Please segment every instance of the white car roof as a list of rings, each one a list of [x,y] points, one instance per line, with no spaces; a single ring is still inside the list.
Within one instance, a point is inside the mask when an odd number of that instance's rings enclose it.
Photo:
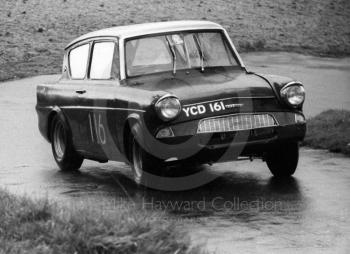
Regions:
[[[198,21],[189,20],[185,21],[175,21],[163,22],[147,23],[122,26],[113,27],[91,32],[81,36],[74,40],[65,47],[68,48],[74,44],[83,40],[95,37],[118,37],[123,39],[138,36],[168,32],[191,30],[215,29],[219,29],[223,30],[223,27],[213,22],[207,21]]]

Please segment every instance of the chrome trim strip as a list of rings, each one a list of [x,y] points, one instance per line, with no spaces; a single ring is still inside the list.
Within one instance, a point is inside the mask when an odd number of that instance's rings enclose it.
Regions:
[[[302,82],[298,81],[292,81],[283,86],[281,90],[283,90],[283,89],[288,87],[292,85],[298,85],[303,86]]]
[[[119,110],[130,111],[145,112],[145,110],[136,109],[126,108],[116,108],[104,107],[88,106],[62,106],[59,108],[70,109],[74,109],[72,108],[79,109],[88,109],[105,110]],[[53,108],[50,106],[46,108]]]
[[[274,96],[265,96],[251,97],[247,96],[249,97],[231,97],[219,99],[207,101],[200,102],[189,104],[183,105],[183,107],[195,105],[200,104],[214,102],[218,101],[222,101],[232,99],[271,99],[276,97]]]
[[[167,93],[168,94],[166,94],[162,96],[158,99],[157,98],[157,103],[156,101],[155,105],[161,101],[162,100],[169,97],[169,98],[172,97],[170,98],[175,98],[179,100],[177,96]]]

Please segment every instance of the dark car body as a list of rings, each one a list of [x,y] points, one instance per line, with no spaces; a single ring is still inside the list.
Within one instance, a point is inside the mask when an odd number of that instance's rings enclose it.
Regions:
[[[188,22],[169,22],[112,28],[98,31],[81,37],[69,44],[65,50],[62,78],[56,83],[37,85],[37,110],[40,132],[51,143],[51,121],[58,114],[70,128],[74,149],[85,158],[103,162],[110,160],[129,161],[128,142],[128,135],[132,134],[141,142],[146,150],[151,151],[161,159],[167,161],[195,160],[201,163],[235,159],[242,156],[253,157],[263,157],[269,145],[289,141],[300,141],[304,138],[306,127],[301,105],[294,107],[288,104],[281,94],[283,88],[293,85],[303,86],[299,82],[285,77],[258,74],[247,71],[225,30],[215,23],[187,21]],[[237,62],[236,66],[220,66],[205,69],[177,70],[175,75],[170,71],[127,77],[125,60],[125,42],[131,38],[155,34],[180,31],[203,31],[218,31],[223,34]],[[102,80],[89,78],[93,44],[102,41],[113,42],[119,55],[114,60],[119,69],[117,75],[113,78]],[[89,59],[84,77],[80,79],[72,79],[69,58],[70,51],[83,44],[89,45]],[[156,112],[155,104],[161,99],[168,96],[176,96],[181,104],[181,111],[177,117],[169,121],[162,120]],[[172,129],[173,137],[157,138],[159,131],[168,127]],[[227,153],[228,148],[233,148],[233,152]],[[225,126],[210,126],[211,123]],[[237,127],[229,126],[230,121]]]

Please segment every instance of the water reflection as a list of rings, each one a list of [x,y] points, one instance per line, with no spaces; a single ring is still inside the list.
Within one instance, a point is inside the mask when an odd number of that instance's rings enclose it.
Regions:
[[[98,206],[103,201],[103,208],[123,205],[133,205],[141,209],[162,211],[169,215],[184,218],[193,218],[216,217],[240,220],[250,220],[265,216],[288,216],[298,214],[304,210],[306,202],[303,196],[297,179],[291,178],[282,180],[274,178],[264,179],[251,173],[225,172],[216,176],[215,180],[204,186],[189,191],[168,192],[146,189],[137,187],[131,179],[125,174],[127,167],[120,167],[116,170],[112,170],[107,166],[106,168],[86,167],[82,172],[72,173],[56,172],[55,178],[66,186],[63,194],[83,200],[88,199]],[[206,170],[205,174],[219,174],[214,171]]]

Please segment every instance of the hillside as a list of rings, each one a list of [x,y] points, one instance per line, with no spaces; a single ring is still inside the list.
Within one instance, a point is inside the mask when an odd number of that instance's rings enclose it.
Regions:
[[[310,54],[327,55],[350,55],[350,1],[346,0],[237,0],[233,1],[223,0],[213,0],[209,1],[197,0],[191,1],[181,0],[98,0],[94,1],[76,0],[0,0],[0,80],[60,72],[60,67],[62,59],[62,50],[67,43],[78,36],[90,31],[106,27],[145,22],[190,19],[205,19],[220,23],[228,30],[234,42],[240,51],[253,51],[257,50],[274,51],[292,51]]]

